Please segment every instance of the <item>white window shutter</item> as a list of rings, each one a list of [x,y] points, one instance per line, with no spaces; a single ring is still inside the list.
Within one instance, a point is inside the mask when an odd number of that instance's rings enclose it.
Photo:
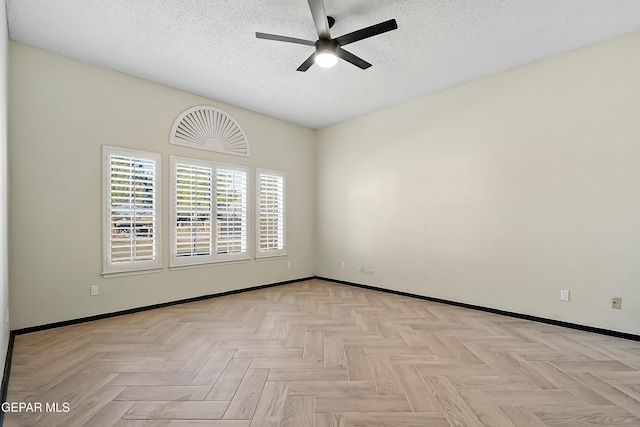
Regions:
[[[279,256],[286,255],[285,234],[285,176],[284,172],[262,170],[258,169],[257,174],[257,244],[256,257],[260,257]]]
[[[197,257],[210,256],[212,252],[212,218],[213,214],[212,195],[213,168],[186,164],[178,163],[175,166],[175,180],[176,192],[175,196],[176,228],[175,250],[178,257]]]
[[[193,148],[241,156],[249,157],[249,146],[245,133],[237,122],[227,113],[217,108],[209,106],[195,106],[185,111],[177,117],[171,130],[169,143]]]
[[[233,168],[219,167],[216,172],[217,222],[217,254],[227,258],[232,258],[234,254],[244,254],[248,253],[247,244],[247,172]]]
[[[245,167],[219,164],[212,162],[171,156],[172,177],[171,228],[171,252],[170,267],[176,267],[236,260],[249,259],[247,236],[248,220],[247,182],[249,170]]]
[[[160,250],[159,209],[159,182],[160,154],[150,153],[104,146],[104,191],[105,217],[103,227],[104,240],[103,257],[103,273],[110,273],[161,268]]]

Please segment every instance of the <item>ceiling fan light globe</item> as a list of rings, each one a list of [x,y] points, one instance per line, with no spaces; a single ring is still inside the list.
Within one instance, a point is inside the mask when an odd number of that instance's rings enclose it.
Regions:
[[[316,55],[315,60],[316,64],[320,66],[320,67],[327,68],[333,67],[337,62],[337,57],[333,53],[327,52],[323,52]]]

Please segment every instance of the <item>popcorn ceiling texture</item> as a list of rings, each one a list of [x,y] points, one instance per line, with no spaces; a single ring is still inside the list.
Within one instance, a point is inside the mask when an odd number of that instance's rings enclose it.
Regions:
[[[9,36],[13,40],[309,127],[318,128],[492,74],[640,29],[640,0],[349,0],[325,0],[326,12],[337,19],[331,32],[334,37],[393,18],[397,20],[400,29],[349,45],[348,50],[374,65],[365,72],[342,60],[329,70],[313,66],[305,74],[295,70],[313,51],[313,47],[255,39],[257,31],[313,40],[317,39],[307,0],[7,0]]]

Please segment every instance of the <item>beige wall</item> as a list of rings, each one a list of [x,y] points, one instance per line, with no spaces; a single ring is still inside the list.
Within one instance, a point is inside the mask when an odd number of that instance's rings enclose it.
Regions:
[[[9,135],[11,328],[15,329],[313,275],[328,277],[625,332],[640,334],[640,263],[640,196],[640,122],[637,115],[640,110],[640,33],[635,33],[484,79],[314,132],[305,128],[15,43],[10,41]],[[104,144],[162,152],[165,172],[171,154],[287,171],[289,258],[175,271],[168,270],[168,245],[164,244],[165,268],[162,273],[106,279],[101,278],[100,147]],[[167,144],[169,129],[177,114],[199,103],[220,107],[233,115],[248,135],[252,155],[250,159],[200,152]],[[168,173],[163,174],[165,243],[168,236]],[[623,297],[622,310],[609,309],[610,296]],[[571,290],[571,302],[559,302],[559,289]],[[91,284],[101,285],[99,297],[88,296]],[[373,276],[358,272],[358,264],[374,271]]]
[[[7,250],[8,231],[7,224],[7,192],[8,188],[7,177],[7,82],[8,34],[6,14],[6,1],[2,0],[0,4],[0,313],[1,317],[0,322],[0,362],[0,367],[4,367],[6,351],[8,344],[10,325],[5,323],[9,305]]]
[[[306,277],[314,274],[313,232],[314,216],[313,181],[313,134],[311,130],[241,109],[16,43],[10,42],[9,136],[10,182],[10,270],[12,329],[16,329],[203,295]],[[168,270],[169,248],[168,242],[169,158],[171,154],[285,171],[287,175],[288,258],[178,270]],[[101,148],[103,144],[162,153],[163,247],[165,267],[161,273],[103,279],[101,273]],[[168,141],[171,126],[178,115],[189,107],[204,104],[219,107],[233,116],[247,134],[251,151],[250,158],[208,152],[170,145]],[[90,297],[90,285],[100,285],[100,296]]]
[[[317,273],[322,276],[640,335],[640,54],[640,33],[635,33],[535,63],[317,131]],[[610,309],[611,296],[622,296],[622,310]],[[571,302],[558,301],[561,288],[571,290]],[[373,276],[358,272],[359,263],[374,270]]]

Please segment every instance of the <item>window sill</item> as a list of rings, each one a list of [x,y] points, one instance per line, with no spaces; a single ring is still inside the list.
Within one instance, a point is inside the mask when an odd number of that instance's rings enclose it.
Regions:
[[[274,260],[282,258],[287,258],[288,255],[285,253],[286,254],[282,254],[266,255],[256,256],[256,260],[257,262],[264,261]]]
[[[230,260],[216,261],[210,261],[198,263],[186,264],[182,264],[170,265],[169,268],[170,271],[179,270],[190,269],[207,267],[223,265],[227,265],[247,263],[252,260],[249,258],[245,258],[241,259]]]
[[[153,268],[141,270],[119,271],[109,272],[102,272],[102,277],[106,279],[109,278],[114,278],[121,277],[138,275],[151,274],[158,273],[162,271],[162,267]]]

